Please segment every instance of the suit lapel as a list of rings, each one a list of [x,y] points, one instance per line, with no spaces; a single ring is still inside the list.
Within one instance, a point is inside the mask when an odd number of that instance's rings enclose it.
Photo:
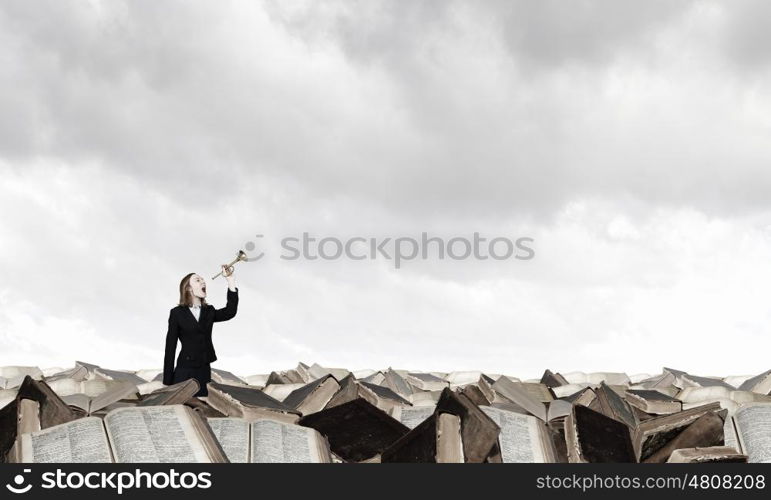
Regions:
[[[186,315],[190,318],[197,322],[197,321],[194,314],[190,308],[191,307],[185,306],[184,308],[186,309],[187,313]]]
[[[192,322],[199,331],[203,331],[201,326],[203,318],[205,313],[206,307],[201,307],[199,318],[197,321],[194,314],[188,306],[183,306],[186,311],[184,314],[188,319],[189,322]]]

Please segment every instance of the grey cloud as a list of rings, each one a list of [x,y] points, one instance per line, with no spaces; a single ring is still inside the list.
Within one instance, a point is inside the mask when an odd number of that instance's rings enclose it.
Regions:
[[[567,2],[556,0],[517,0],[494,2],[491,14],[495,16],[501,24],[505,40],[514,58],[525,64],[526,69],[557,66],[568,64],[606,65],[629,51],[639,47],[646,48],[651,44],[652,37],[665,26],[682,16],[694,4],[689,0],[670,1],[658,0],[640,2],[633,0],[582,0]]]
[[[753,71],[760,70],[767,73],[771,59],[771,38],[768,27],[771,20],[771,4],[760,0],[738,0],[727,3],[716,3],[712,5],[719,9],[725,20],[724,32],[726,37],[723,47],[728,60],[739,67]]]
[[[513,3],[407,2],[315,3],[291,12],[282,3],[266,2],[251,10],[243,4],[129,2],[105,4],[45,4],[46,16],[40,16],[40,4],[2,3],[2,57],[8,62],[2,74],[0,155],[14,165],[43,156],[75,163],[93,163],[134,176],[182,206],[223,206],[222,191],[231,190],[248,200],[248,188],[265,177],[287,187],[287,201],[299,204],[344,198],[402,215],[405,220],[442,216],[548,217],[573,198],[626,196],[656,203],[691,204],[707,211],[741,211],[765,206],[771,178],[760,169],[770,158],[765,145],[747,139],[760,134],[760,125],[732,112],[752,88],[735,85],[731,74],[714,74],[702,89],[666,65],[667,52],[659,53],[652,40],[659,30],[674,30],[690,2],[614,2],[517,2]],[[618,60],[628,62],[646,83],[668,82],[661,98],[633,85],[635,76],[619,70],[625,86],[610,93],[606,77]],[[650,59],[657,62],[638,68],[632,63]],[[298,38],[305,44],[304,52],[293,44]],[[537,76],[521,72],[536,67]],[[338,47],[346,58],[335,58]]]

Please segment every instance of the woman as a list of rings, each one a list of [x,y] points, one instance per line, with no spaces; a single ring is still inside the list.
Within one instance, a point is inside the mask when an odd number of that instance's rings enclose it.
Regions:
[[[235,285],[233,269],[223,265],[223,274],[227,280],[228,286],[226,307],[217,310],[206,302],[206,282],[199,274],[191,273],[185,276],[180,283],[179,289],[180,293],[179,305],[170,310],[166,340],[163,379],[164,385],[171,385],[192,378],[198,381],[200,388],[196,396],[208,396],[207,384],[211,379],[210,364],[217,359],[212,342],[212,327],[214,322],[226,321],[236,316],[238,301],[238,290]],[[174,369],[174,357],[178,339],[181,343],[181,349]]]

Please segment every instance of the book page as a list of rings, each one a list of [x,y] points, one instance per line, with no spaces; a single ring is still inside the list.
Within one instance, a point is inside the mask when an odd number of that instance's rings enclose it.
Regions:
[[[118,387],[124,386],[126,382],[95,379],[93,380],[89,380],[82,382],[82,392],[89,397],[93,398],[110,391]]]
[[[504,397],[523,408],[530,413],[545,422],[547,421],[546,406],[540,401],[533,398],[523,387],[521,383],[514,383],[504,377],[502,377],[492,385],[493,389]]]
[[[248,463],[250,458],[250,452],[249,448],[250,440],[250,426],[249,422],[243,419],[233,418],[208,418],[207,420],[209,425],[231,463]]]
[[[724,425],[724,445],[727,446],[732,447],[741,453],[742,450],[738,440],[735,428],[734,419],[732,416],[728,416],[725,420]]]
[[[18,392],[18,389],[0,389],[0,408],[2,408],[15,399]]]
[[[549,405],[547,412],[547,417],[548,421],[549,421],[569,415],[572,410],[573,404],[567,401],[558,399],[551,402]]]
[[[182,405],[165,406],[127,407],[110,411],[105,418],[105,423],[115,456],[116,463],[154,462],[169,463],[185,463],[198,462],[206,463],[210,461]]]
[[[27,375],[31,376],[34,380],[40,380],[42,377],[42,372],[38,367],[24,366],[5,366],[0,368],[0,376],[6,379],[13,379],[17,378],[22,379]]]
[[[433,414],[435,410],[435,405],[431,406],[414,406],[408,407],[396,406],[393,410],[392,416],[410,429],[413,429]]]
[[[84,410],[89,413],[90,410],[91,398],[83,394],[78,393],[76,394],[72,394],[61,397],[62,401],[71,406],[75,406]]]
[[[87,417],[39,431],[22,435],[22,461],[40,463],[112,463],[109,445],[101,419],[94,417]]]
[[[502,458],[504,463],[545,463],[545,459],[537,425],[538,421],[535,417],[486,406],[479,406],[501,429],[499,437]]]
[[[96,396],[92,396],[92,400],[89,410],[92,413],[97,411],[121,399],[128,398],[135,396],[137,389],[136,385],[126,382],[119,382],[107,386],[107,390]]]
[[[684,389],[678,394],[677,398],[684,403],[688,403],[716,401],[723,399],[731,399],[731,390],[725,387],[717,386],[708,386],[706,387],[688,387]]]
[[[144,384],[137,385],[137,389],[140,395],[144,395],[149,394],[159,389],[166,387],[161,381],[151,381]]]
[[[744,405],[738,409],[734,417],[743,452],[748,456],[748,461],[752,463],[771,463],[771,404],[766,404],[760,403],[756,404]]]
[[[521,383],[521,387],[535,400],[542,402],[549,402],[554,400],[554,398],[548,387],[546,385],[539,383]]]
[[[552,390],[557,398],[563,398],[572,395],[581,391],[590,385],[586,383],[575,383],[573,384],[569,384],[552,388]]]
[[[82,386],[81,382],[68,378],[61,378],[56,380],[46,381],[50,387],[57,395],[61,397],[83,392],[82,391]]]
[[[3,382],[2,387],[5,389],[12,389],[17,388],[23,383],[25,376],[18,376],[20,377],[2,378]]]
[[[291,424],[282,423],[266,419],[252,422],[251,459],[252,463],[317,463],[321,461],[315,441],[315,430]]]

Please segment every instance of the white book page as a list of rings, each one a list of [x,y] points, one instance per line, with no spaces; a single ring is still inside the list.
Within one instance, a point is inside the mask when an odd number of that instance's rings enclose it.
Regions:
[[[82,393],[82,383],[70,378],[62,378],[46,382],[57,395],[61,397],[79,393]]]
[[[741,453],[742,450],[737,437],[734,421],[733,417],[728,416],[724,423],[724,445],[727,446],[732,447]]]
[[[84,418],[31,433],[23,434],[21,439],[22,453],[22,462],[44,463],[111,463],[112,459],[106,433],[101,419],[94,417]]]
[[[771,463],[771,404],[757,403],[742,406],[738,409],[734,417],[743,452],[748,456],[748,461],[752,463]]]
[[[538,420],[533,416],[521,414],[487,406],[479,406],[501,429],[499,440],[502,458],[504,463],[542,463],[546,461],[543,453],[541,441],[538,429]]]
[[[253,463],[317,463],[321,461],[316,443],[314,430],[296,425],[263,419],[252,422],[251,457]]]
[[[433,414],[435,410],[435,405],[431,406],[414,406],[410,407],[404,406],[396,406],[392,411],[392,416],[410,429],[413,429]]]
[[[170,406],[126,407],[110,411],[105,418],[105,423],[115,456],[116,462],[121,463],[158,462],[163,463],[206,463],[210,461],[182,405],[172,405]]]
[[[248,463],[250,458],[250,425],[247,420],[236,418],[207,418],[208,423],[231,463]]]
[[[15,399],[19,389],[0,389],[0,408],[2,408]]]

